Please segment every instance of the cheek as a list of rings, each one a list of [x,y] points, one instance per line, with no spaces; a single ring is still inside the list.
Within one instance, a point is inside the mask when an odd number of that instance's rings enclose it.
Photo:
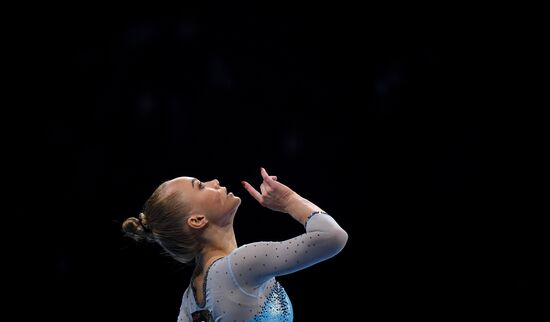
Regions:
[[[203,194],[193,199],[193,204],[197,211],[205,211],[211,208],[212,204],[213,204],[213,200],[210,195],[206,194]]]
[[[224,201],[223,195],[220,193],[212,193],[209,197],[209,202],[212,206],[217,205],[217,206],[222,205],[223,205]]]

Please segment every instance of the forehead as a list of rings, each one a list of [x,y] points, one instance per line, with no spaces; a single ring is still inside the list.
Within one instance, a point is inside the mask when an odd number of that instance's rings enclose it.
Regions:
[[[164,194],[170,194],[176,190],[179,190],[187,188],[189,189],[193,188],[191,183],[195,178],[191,177],[183,176],[181,177],[175,178],[166,182],[166,185],[164,189]]]
[[[195,179],[194,177],[182,176],[173,179],[167,182],[170,184],[181,184],[186,183],[190,184],[190,182],[194,179]]]

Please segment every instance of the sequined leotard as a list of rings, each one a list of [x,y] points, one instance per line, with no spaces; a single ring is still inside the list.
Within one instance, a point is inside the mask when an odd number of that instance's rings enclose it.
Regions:
[[[269,322],[292,321],[293,317],[292,305],[288,296],[283,287],[275,280],[276,276],[288,274],[305,268],[332,257],[341,251],[347,241],[347,234],[336,222],[332,217],[324,213],[318,213],[309,218],[306,224],[306,232],[294,238],[279,242],[260,242],[244,245],[236,249],[227,256],[214,261],[207,270],[204,276],[204,302],[199,305],[196,300],[194,290],[191,285],[184,291],[178,322],[203,321],[205,315],[211,316],[211,321],[242,321],[246,322],[255,321]]]

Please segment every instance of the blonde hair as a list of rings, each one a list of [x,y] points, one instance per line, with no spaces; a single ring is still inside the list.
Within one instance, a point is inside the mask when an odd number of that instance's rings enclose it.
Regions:
[[[189,208],[184,202],[180,192],[174,191],[164,197],[162,193],[167,183],[163,183],[156,189],[146,202],[142,211],[138,217],[130,217],[125,220],[122,225],[122,229],[127,236],[139,241],[143,241],[156,242],[173,258],[177,261],[186,264],[190,264],[194,263],[195,259],[201,248],[198,238],[198,232],[190,228],[186,223],[189,213]]]

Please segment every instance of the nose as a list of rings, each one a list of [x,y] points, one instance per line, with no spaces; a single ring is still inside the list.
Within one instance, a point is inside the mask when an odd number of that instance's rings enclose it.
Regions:
[[[213,183],[214,187],[219,188],[220,186],[219,180],[215,179],[210,181]]]

